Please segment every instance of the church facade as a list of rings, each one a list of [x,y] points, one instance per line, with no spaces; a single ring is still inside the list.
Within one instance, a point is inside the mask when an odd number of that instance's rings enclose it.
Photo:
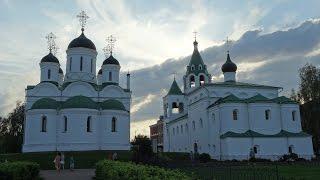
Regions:
[[[39,63],[41,72],[40,83],[34,86],[27,86],[25,99],[26,107],[26,114],[24,126],[25,132],[24,137],[23,152],[58,151],[76,151],[99,150],[130,150],[130,144],[129,140],[130,132],[130,106],[131,102],[130,79],[130,73],[127,74],[127,87],[123,87],[119,86],[119,74],[121,66],[118,60],[114,58],[111,51],[109,56],[104,60],[100,70],[96,72],[96,65],[97,51],[93,42],[84,35],[84,29],[82,26],[82,32],[80,36],[71,41],[66,52],[67,56],[65,74],[60,66],[60,62],[50,50],[49,54],[43,57]]]
[[[302,158],[311,159],[313,156],[312,137],[308,134],[302,132],[299,105],[295,102],[283,96],[279,96],[280,87],[277,87],[239,82],[236,79],[236,72],[237,68],[236,64],[232,62],[228,51],[226,62],[221,67],[224,77],[224,82],[212,82],[210,74],[198,50],[198,43],[195,39],[193,53],[185,74],[183,78],[184,86],[184,92],[183,93],[174,78],[174,80],[167,95],[163,99],[164,121],[164,137],[163,147],[165,152],[175,152],[208,153],[212,158],[221,160],[244,159],[248,159],[253,156],[257,158],[264,158],[274,160],[279,159],[283,154],[296,153]]]

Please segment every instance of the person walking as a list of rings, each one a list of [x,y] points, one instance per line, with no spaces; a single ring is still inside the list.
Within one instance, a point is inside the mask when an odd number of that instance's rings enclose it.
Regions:
[[[112,156],[112,160],[115,160],[113,161],[117,160],[117,153],[115,151]]]
[[[58,153],[57,154],[55,157],[54,161],[56,170],[59,172],[60,172],[61,164],[61,153],[60,152]]]
[[[62,170],[64,170],[65,158],[64,153],[61,153],[61,162]]]

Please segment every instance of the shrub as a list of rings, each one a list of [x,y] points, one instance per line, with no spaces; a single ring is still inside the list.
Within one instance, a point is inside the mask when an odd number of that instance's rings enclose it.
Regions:
[[[211,156],[210,155],[206,153],[203,153],[199,155],[199,158],[200,162],[205,163],[211,160]]]
[[[162,154],[171,160],[176,162],[178,161],[182,162],[180,161],[190,161],[190,155],[189,153],[177,152],[162,152]]]
[[[39,174],[40,167],[39,166],[37,163],[29,162],[6,162],[4,163],[0,163],[0,177],[6,179],[20,180],[21,179],[34,179],[38,178]]]
[[[257,158],[253,157],[249,159],[249,162],[271,162],[271,160],[269,159]]]
[[[289,161],[287,162],[293,161],[297,161],[299,158],[297,154],[293,153],[289,154],[286,154],[282,156],[282,157],[278,160],[282,162]]]
[[[103,161],[99,161],[96,165],[96,172],[95,170],[97,180],[111,179],[116,180],[129,179],[127,180],[138,179],[142,179],[140,180],[149,179],[154,179],[158,180],[167,179],[171,180],[178,179],[192,179],[180,171],[172,170],[168,170],[154,166],[148,166],[130,163],[128,162],[124,162],[105,160],[101,160]]]

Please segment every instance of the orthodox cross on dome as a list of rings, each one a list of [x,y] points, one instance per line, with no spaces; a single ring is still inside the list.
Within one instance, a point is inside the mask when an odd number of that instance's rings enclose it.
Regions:
[[[175,72],[174,70],[171,74],[173,75],[174,81],[177,74],[176,70]]]
[[[230,42],[228,35],[225,42],[227,49],[227,53],[229,53],[229,51],[231,40]]]
[[[48,45],[48,48],[51,54],[52,53],[55,55],[57,52],[58,48],[55,42],[56,37],[52,32],[50,33],[49,33],[46,37]]]
[[[90,16],[86,16],[88,15],[83,11],[81,11],[77,16],[78,19],[79,17],[79,21],[81,26],[81,31],[84,31],[84,28],[86,24],[87,20],[89,17]]]
[[[112,55],[114,49],[115,41],[116,43],[116,38],[112,35],[111,35],[107,37],[106,42],[107,40],[107,45],[103,50],[105,53],[106,58],[108,55]]]
[[[199,32],[195,31],[193,32],[195,41],[196,41],[197,35],[197,33]]]

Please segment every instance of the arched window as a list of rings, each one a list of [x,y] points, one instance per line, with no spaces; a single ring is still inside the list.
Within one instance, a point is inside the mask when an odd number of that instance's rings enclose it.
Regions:
[[[117,120],[114,116],[112,119],[112,127],[111,131],[114,132],[116,132],[116,122]]]
[[[195,127],[196,129],[195,125],[195,121],[192,122],[192,127],[195,132]]]
[[[70,58],[69,71],[71,71],[72,63],[72,57],[70,57]]]
[[[296,111],[292,111],[292,121],[295,121],[296,119]]]
[[[41,132],[47,132],[47,117],[46,116],[42,116],[41,121]]]
[[[47,73],[48,79],[52,78],[51,77],[51,70],[49,69]]]
[[[215,121],[215,113],[212,113],[212,120]]]
[[[200,117],[200,127],[203,128],[203,121]]]
[[[175,128],[173,128],[173,135],[175,135]]]
[[[238,111],[239,110],[235,109],[233,111],[233,120],[238,120]]]
[[[186,122],[185,127],[187,133],[188,131],[188,124]]]
[[[195,66],[193,65],[191,65],[191,70],[192,72],[195,68]]]
[[[198,67],[199,70],[202,70],[202,66],[201,63]]]
[[[112,72],[109,72],[109,81],[112,81]]]
[[[180,102],[178,107],[179,109],[179,113],[182,113],[184,110],[184,104]]]
[[[205,84],[205,79],[204,75],[200,75],[200,84],[201,86]]]
[[[270,118],[270,114],[271,116],[270,111],[271,110],[265,110],[265,120],[269,120]]]
[[[177,130],[177,134],[179,134],[179,126],[176,127]]]
[[[92,73],[93,71],[93,59],[91,59],[90,67],[91,71]]]
[[[91,126],[91,117],[90,115],[87,119],[87,132],[91,132],[92,131]]]
[[[258,146],[257,145],[253,147],[253,151],[256,155],[258,152]]]
[[[83,67],[83,57],[81,55],[80,60],[80,71],[82,71]]]
[[[68,126],[68,120],[66,116],[64,116],[64,132],[67,132]]]
[[[173,102],[172,105],[172,113],[175,114],[179,113],[179,108],[177,102]]]
[[[190,76],[190,87],[195,87],[195,78],[192,74],[192,76]]]
[[[288,148],[289,155],[290,154],[292,154],[294,149],[293,145],[290,145]]]
[[[181,125],[180,127],[181,131],[181,135],[183,132],[183,125]]]

